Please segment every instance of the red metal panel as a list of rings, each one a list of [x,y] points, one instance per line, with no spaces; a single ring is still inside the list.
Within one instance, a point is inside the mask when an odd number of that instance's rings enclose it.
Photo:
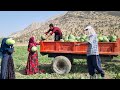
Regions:
[[[41,52],[52,53],[65,53],[80,54],[86,54],[87,52],[87,46],[88,48],[87,44],[83,44],[82,42],[59,42],[61,41],[53,42],[55,41],[46,42],[48,41],[44,42],[46,41],[41,41],[40,44],[40,52],[43,53]],[[119,39],[115,42],[99,42],[99,52],[100,54],[109,55],[116,55],[120,54],[120,39]],[[79,45],[80,44],[82,45]]]

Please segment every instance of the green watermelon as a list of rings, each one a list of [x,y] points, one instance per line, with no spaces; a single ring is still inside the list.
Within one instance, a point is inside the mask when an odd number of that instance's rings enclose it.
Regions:
[[[81,38],[80,41],[80,42],[84,42],[85,40]]]
[[[84,75],[83,77],[82,75],[81,79],[85,79]]]
[[[68,37],[68,39],[72,39],[75,40],[76,39],[74,35],[70,34]]]
[[[68,37],[67,35],[64,39],[65,43],[66,42],[68,41]]]
[[[86,39],[87,37],[87,35],[84,35],[80,38]]]
[[[11,39],[7,39],[6,42],[7,45],[10,45],[11,43]]]
[[[33,52],[37,51],[37,47],[35,46],[34,45],[31,49],[32,53]]]
[[[13,40],[12,39],[11,44],[15,44],[15,40]]]
[[[73,40],[76,42],[78,42],[78,40]]]
[[[59,40],[62,42],[64,42],[64,40],[62,39]]]
[[[11,39],[7,39],[6,42],[7,45],[11,45],[15,44],[15,40]]]
[[[109,42],[109,39],[105,38],[104,37],[103,42]]]
[[[103,42],[109,42],[109,38],[108,40],[107,36],[103,36]]]
[[[116,42],[116,39],[112,38],[114,39],[111,39],[111,42]]]
[[[117,39],[117,36],[113,35],[112,37],[113,39]]]
[[[87,42],[88,42],[88,38],[85,38],[84,41]]]
[[[109,36],[107,37],[109,41],[111,40],[111,36]]]
[[[82,34],[79,40],[81,42],[87,42],[88,40],[88,39],[87,35],[84,34],[83,36]]]
[[[73,39],[68,39],[69,42],[75,42],[75,40]]]
[[[79,41],[80,39],[80,37],[76,37],[76,40]]]
[[[110,39],[111,42],[115,42],[117,40],[117,36],[113,35],[112,35]]]
[[[41,40],[46,40],[46,38],[43,34],[41,37]]]
[[[118,73],[119,78],[120,77],[120,73]]]
[[[103,41],[103,37],[101,36],[99,36],[98,39],[99,42],[102,42]]]

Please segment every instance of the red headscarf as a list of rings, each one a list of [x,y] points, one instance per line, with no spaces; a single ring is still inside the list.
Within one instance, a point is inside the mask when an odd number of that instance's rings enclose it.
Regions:
[[[34,37],[32,37],[29,39],[29,43],[34,43],[35,41],[34,42]]]
[[[40,45],[40,43],[35,42],[35,38],[33,37],[32,36],[29,40],[28,47],[28,51],[30,51],[31,47],[34,46]]]
[[[29,40],[28,48],[28,52],[29,50],[33,45],[36,46],[35,38],[33,37],[32,36]]]

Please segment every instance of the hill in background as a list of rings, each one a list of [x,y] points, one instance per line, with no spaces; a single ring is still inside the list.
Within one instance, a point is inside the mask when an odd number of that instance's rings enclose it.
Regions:
[[[48,27],[50,23],[53,23],[55,26],[60,27],[63,33],[63,36],[69,35],[71,33],[76,36],[80,36],[83,31],[83,30],[85,26],[91,24],[89,25],[93,25],[95,29],[98,34],[100,33],[104,35],[113,34],[118,36],[119,38],[120,32],[120,11],[69,11],[65,13],[56,17],[53,17],[49,20],[44,23],[33,23],[24,29],[24,30],[14,33],[11,35],[10,36],[15,38],[17,42],[28,42],[28,41],[31,36],[35,36],[36,39],[39,40],[41,35],[42,35],[50,28]],[[50,39],[51,39],[54,37],[52,36]]]

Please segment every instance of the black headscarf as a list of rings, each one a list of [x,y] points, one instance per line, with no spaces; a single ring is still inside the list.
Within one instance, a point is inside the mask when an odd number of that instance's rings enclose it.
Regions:
[[[7,46],[6,41],[8,38],[3,38],[1,45],[1,51],[4,55],[4,53],[12,54],[14,50],[14,49],[13,45],[8,45]]]

